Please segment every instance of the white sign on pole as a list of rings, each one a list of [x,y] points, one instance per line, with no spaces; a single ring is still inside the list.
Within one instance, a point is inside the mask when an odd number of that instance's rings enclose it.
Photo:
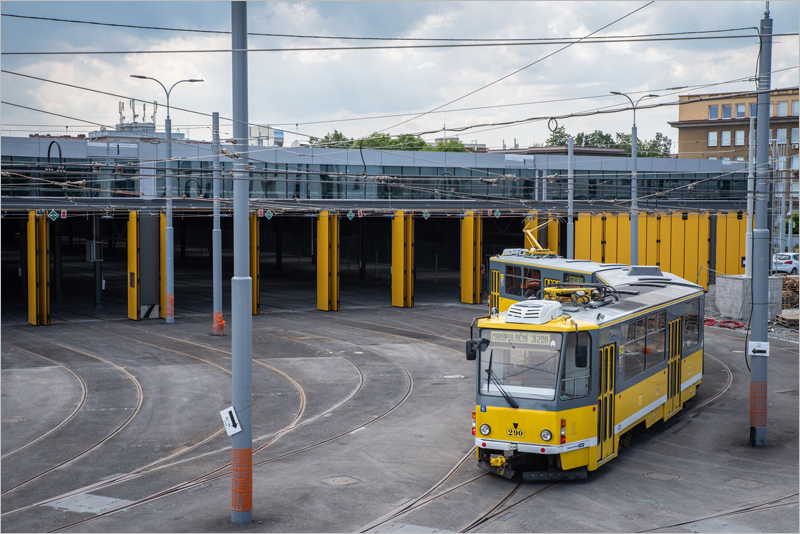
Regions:
[[[232,406],[221,411],[220,412],[228,437],[232,435],[242,431],[241,425],[238,417],[236,414],[235,410]]]
[[[748,341],[748,356],[758,356],[769,357],[769,342],[764,342]]]

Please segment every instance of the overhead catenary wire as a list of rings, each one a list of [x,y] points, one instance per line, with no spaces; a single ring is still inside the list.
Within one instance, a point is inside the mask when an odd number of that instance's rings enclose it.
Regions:
[[[392,41],[442,41],[446,42],[457,41],[469,42],[474,41],[485,42],[499,41],[508,42],[533,40],[533,38],[435,38],[413,37],[380,37],[312,35],[248,32],[248,36],[282,37],[287,38],[310,39],[349,40]],[[11,14],[2,14],[2,16],[24,19],[104,26],[120,28],[139,29],[178,32],[218,34],[228,35],[232,32],[225,30],[212,30],[160,27],[78,20]],[[646,34],[627,36],[607,36],[604,38],[625,38],[681,35],[732,32],[750,29],[750,27],[707,30]],[[560,40],[563,38],[534,38],[538,40]]]
[[[121,95],[105,91],[48,79],[3,69],[0,69],[0,72],[13,75],[72,88],[125,99],[129,99],[141,102],[149,102],[145,100],[132,98],[126,95]],[[40,112],[72,119],[77,121],[100,126],[105,126],[110,128],[110,126],[95,122],[69,117],[46,111],[38,110]],[[749,78],[739,78],[723,82],[718,82],[714,84],[709,84],[693,86],[689,86],[689,88],[708,87],[742,81]],[[211,114],[188,109],[171,106],[171,109],[199,115],[211,118]],[[548,115],[535,119],[525,119],[518,121],[510,121],[506,123],[501,123],[503,127],[510,125],[521,124],[534,120],[549,119]],[[308,134],[295,131],[284,130],[285,133],[300,135],[307,137],[315,137]],[[797,66],[793,66],[773,71],[773,73],[777,73],[799,68]],[[569,118],[576,115],[563,115],[557,118]],[[755,92],[739,93],[745,95],[759,94]],[[687,101],[685,102],[678,102],[677,105],[695,102],[696,101]],[[256,123],[249,122],[247,125],[264,126]],[[236,122],[232,119],[221,117],[225,121]],[[440,130],[432,130],[428,133],[439,133]],[[475,125],[471,127],[486,127],[486,125]],[[17,104],[8,104],[20,107],[24,107]],[[432,112],[423,112],[420,116]],[[721,96],[716,98],[722,99],[727,97]],[[643,109],[651,106],[642,106]],[[37,108],[26,108],[33,110]],[[682,90],[675,93],[684,92]],[[410,134],[400,134],[404,136]],[[578,97],[579,100],[584,97]],[[421,136],[426,134],[417,134]],[[353,142],[358,141],[355,138]],[[498,129],[496,127],[491,129]]]
[[[314,47],[276,48],[249,48],[241,50],[226,48],[219,49],[149,50],[101,50],[83,51],[79,50],[67,51],[0,52],[1,56],[33,56],[48,55],[52,56],[67,55],[126,55],[130,54],[153,55],[229,53],[239,51],[251,53],[323,52],[389,50],[438,49],[520,46],[549,46],[555,44],[566,44],[570,46],[577,44],[641,43],[646,42],[661,42],[699,40],[741,39],[758,38],[757,35],[734,35],[730,36],[708,36],[661,38],[608,39],[604,38],[586,39],[565,38],[557,41],[537,41],[485,43],[451,44],[439,44],[368,46]],[[772,37],[794,36],[798,33],[774,33]]]

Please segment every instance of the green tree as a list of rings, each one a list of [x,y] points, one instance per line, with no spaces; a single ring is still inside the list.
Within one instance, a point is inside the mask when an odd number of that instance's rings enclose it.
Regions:
[[[672,143],[671,139],[659,132],[658,131],[652,140],[648,140],[643,143],[643,148],[642,153],[643,157],[670,157]]]
[[[637,157],[670,157],[672,143],[671,139],[662,134],[658,131],[652,140],[643,140],[637,136]],[[615,134],[617,148],[624,149],[629,155],[631,152],[631,134],[619,132]]]
[[[360,147],[376,149],[393,150],[427,150],[428,144],[419,137],[410,135],[403,135],[393,138],[388,134],[375,132],[365,139],[357,141],[352,141],[350,147],[356,149]]]
[[[594,132],[588,134],[583,132],[578,133],[575,137],[574,145],[577,146],[596,147],[605,148],[615,148],[616,144],[612,135],[596,129]]]
[[[328,133],[322,138],[310,137],[309,144],[314,147],[329,148],[347,148],[351,146],[352,142],[352,138],[348,138],[342,133],[335,129],[333,133]]]
[[[569,135],[567,134],[565,126],[559,126],[554,130],[545,142],[545,146],[561,146],[566,145]]]
[[[427,146],[423,150],[431,151],[448,152],[468,152],[463,143],[458,140],[452,139],[445,142],[441,142],[437,143],[434,147]]]

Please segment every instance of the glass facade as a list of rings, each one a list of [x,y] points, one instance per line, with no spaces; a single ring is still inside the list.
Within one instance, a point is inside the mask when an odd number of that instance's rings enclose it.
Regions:
[[[393,199],[402,200],[519,199],[549,201],[568,201],[567,168],[534,169],[530,168],[468,168],[405,166],[355,165],[278,164],[250,162],[250,197],[254,199],[343,199],[360,200]],[[47,158],[3,156],[2,196],[71,197],[138,197],[145,187],[139,182],[151,178],[155,197],[164,197],[166,185],[164,161],[140,168],[137,160],[119,160],[111,164],[68,159],[60,163],[47,162]],[[744,194],[746,183],[746,172],[714,176],[720,173],[656,173],[639,170],[637,183],[640,194],[664,191],[663,197],[674,199],[735,198]],[[630,199],[630,171],[576,170],[574,174],[574,201]],[[213,175],[210,161],[181,160],[173,171],[173,198],[213,198]],[[221,162],[221,197],[229,199],[233,196],[232,162]],[[696,183],[690,192],[688,185]]]

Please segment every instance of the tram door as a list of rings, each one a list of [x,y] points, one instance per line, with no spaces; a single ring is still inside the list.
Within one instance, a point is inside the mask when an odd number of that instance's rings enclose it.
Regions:
[[[491,270],[491,290],[489,298],[489,308],[499,308],[499,270]]]
[[[681,408],[680,393],[681,373],[682,347],[682,318],[677,318],[669,323],[668,330],[668,352],[669,356],[668,365],[668,396],[666,406],[666,419],[676,413]]]
[[[598,462],[607,458],[614,453],[614,376],[616,356],[616,344],[613,343],[600,348],[600,371],[599,375],[600,391],[598,402]]]

